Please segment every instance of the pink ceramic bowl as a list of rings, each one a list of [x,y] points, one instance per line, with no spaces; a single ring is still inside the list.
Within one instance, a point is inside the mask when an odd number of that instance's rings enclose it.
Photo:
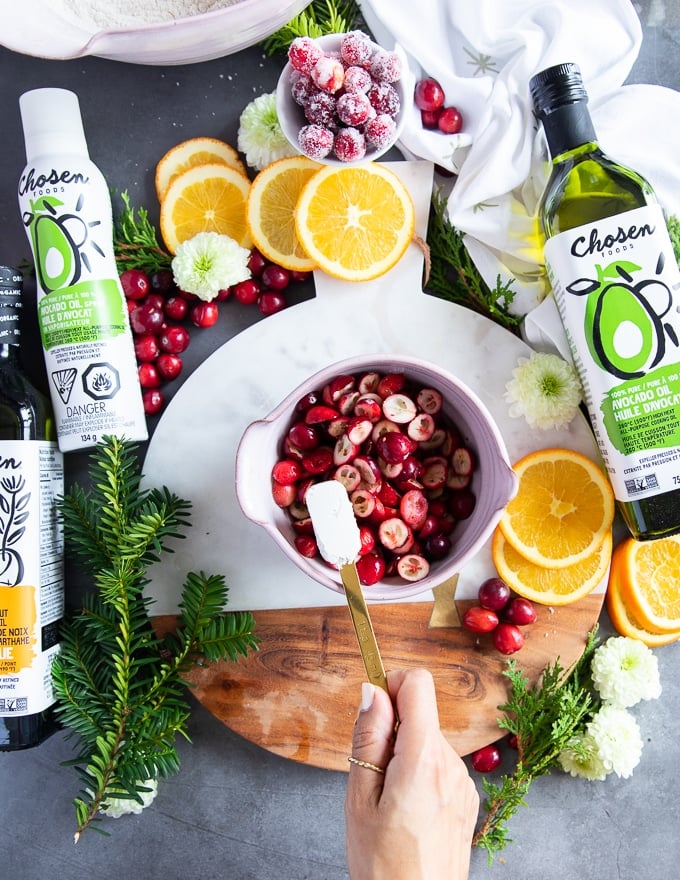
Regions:
[[[367,600],[392,601],[426,592],[460,571],[490,537],[507,503],[515,494],[517,485],[500,432],[485,406],[467,386],[450,373],[423,360],[397,355],[374,354],[355,357],[334,363],[314,374],[296,388],[266,417],[250,424],[246,429],[239,444],[236,461],[236,494],[243,513],[252,521],[263,527],[279,547],[305,574],[336,592],[343,593],[339,573],[327,565],[321,557],[310,559],[300,555],[294,545],[295,534],[288,513],[274,502],[271,489],[271,470],[281,455],[282,441],[290,426],[296,404],[307,393],[321,388],[339,374],[353,374],[375,370],[381,373],[401,372],[421,386],[435,388],[443,395],[443,412],[458,427],[465,443],[475,452],[477,463],[471,485],[477,499],[472,516],[457,523],[451,536],[452,548],[447,557],[431,563],[429,574],[419,581],[410,582],[398,577],[387,577],[376,584],[364,588]]]

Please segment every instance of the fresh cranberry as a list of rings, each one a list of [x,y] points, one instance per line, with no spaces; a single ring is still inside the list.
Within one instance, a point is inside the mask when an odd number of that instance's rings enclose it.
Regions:
[[[366,586],[373,585],[379,582],[385,573],[385,563],[383,559],[375,553],[369,552],[359,557],[356,563],[357,572],[361,583]]]
[[[503,616],[508,622],[519,626],[523,626],[533,624],[537,618],[537,613],[532,603],[527,599],[520,597],[516,597],[510,601],[504,610]]]
[[[264,269],[268,265],[267,261],[260,251],[254,248],[251,251],[247,264],[252,276],[259,277]]]
[[[161,383],[161,377],[157,368],[156,365],[150,362],[142,362],[138,368],[138,374],[140,385],[143,389],[156,388],[160,387]]]
[[[163,311],[166,300],[166,296],[158,292],[151,291],[144,301],[144,304],[156,310]]]
[[[311,276],[311,272],[307,271],[295,270],[290,270],[290,276],[292,281],[299,282],[304,282],[308,281]]]
[[[319,443],[319,437],[315,428],[300,422],[292,425],[288,432],[288,437],[293,445],[301,450],[309,450],[317,447]]]
[[[472,767],[478,772],[483,773],[488,773],[497,769],[501,763],[501,752],[497,745],[491,744],[479,749],[472,753],[471,758]]]
[[[158,338],[155,334],[149,333],[137,336],[134,340],[134,349],[137,361],[142,362],[151,362],[155,361],[159,354],[160,350]]]
[[[486,633],[494,631],[499,624],[498,616],[493,611],[477,606],[473,606],[466,611],[462,620],[464,626],[473,633]]]
[[[226,287],[228,288],[223,288],[218,291],[214,299],[218,302],[223,302],[230,298],[232,291],[231,287]]]
[[[264,287],[274,290],[282,290],[289,286],[290,280],[290,274],[288,270],[274,264],[268,264],[263,270],[261,274],[261,281]]]
[[[460,520],[467,519],[472,513],[474,509],[476,501],[476,497],[472,491],[468,489],[463,489],[453,493],[449,503],[449,508],[450,512],[456,519]]]
[[[304,474],[304,469],[302,463],[298,461],[290,459],[282,459],[276,462],[272,470],[272,479],[284,485],[289,485],[294,483],[301,479]]]
[[[179,376],[183,367],[183,361],[177,354],[165,353],[160,353],[157,358],[155,364],[158,371],[162,378],[167,381],[171,381]]]
[[[232,292],[235,299],[240,303],[246,305],[255,304],[260,294],[260,286],[254,279],[247,279],[232,286]]]
[[[312,536],[306,535],[297,535],[294,540],[294,544],[296,549],[301,556],[308,558],[314,558],[318,553],[318,546],[316,541]]]
[[[145,303],[136,307],[130,314],[130,321],[133,332],[140,335],[147,333],[158,333],[161,329],[165,321],[165,317],[164,312],[149,303]]]
[[[429,77],[417,82],[414,93],[414,101],[417,107],[423,111],[437,111],[444,103],[445,97],[445,93],[438,81],[433,78]]]
[[[148,294],[150,287],[149,279],[144,271],[137,269],[127,269],[121,274],[120,279],[121,285],[126,298],[133,300],[141,300]]]
[[[186,298],[180,295],[169,296],[166,300],[163,307],[165,314],[170,320],[177,321],[181,321],[186,317],[189,306]]]
[[[190,314],[190,318],[193,324],[201,328],[205,328],[213,326],[217,321],[219,317],[219,309],[217,303],[212,302],[200,302],[191,307]]]
[[[434,560],[443,559],[450,552],[452,544],[451,539],[446,535],[440,532],[428,535],[425,545],[427,554]],[[422,537],[422,529],[420,534]]]
[[[266,316],[273,314],[280,311],[286,307],[286,301],[284,296],[279,292],[275,290],[265,290],[260,295],[257,301],[258,308],[261,313]]]
[[[166,352],[173,354],[179,354],[186,350],[190,341],[190,337],[188,332],[184,327],[178,326],[172,326],[163,331],[159,337],[159,344],[161,349]]]
[[[421,110],[421,124],[423,128],[430,130],[438,129],[438,124],[439,110],[429,111]]]
[[[157,389],[152,389],[144,392],[142,396],[144,412],[148,415],[156,415],[161,411],[164,405],[164,398],[162,392]]]
[[[511,598],[511,591],[509,587],[501,578],[495,577],[491,577],[482,583],[478,591],[479,602],[482,607],[494,611],[498,611],[505,607]]]
[[[437,120],[437,125],[440,131],[446,134],[454,134],[459,132],[462,127],[462,117],[459,111],[454,107],[447,107],[440,111]]]
[[[499,652],[506,655],[512,654],[518,651],[523,647],[524,641],[524,637],[520,629],[514,624],[501,621],[493,632],[493,641],[494,645]]]
[[[150,274],[149,279],[150,286],[152,290],[165,295],[169,294],[175,287],[174,277],[171,269],[160,269]]]

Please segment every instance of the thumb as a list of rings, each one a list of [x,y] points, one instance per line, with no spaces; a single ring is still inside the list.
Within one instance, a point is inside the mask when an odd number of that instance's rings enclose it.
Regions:
[[[384,770],[392,756],[395,721],[394,709],[389,696],[384,690],[365,682],[362,686],[362,699],[360,709],[354,727],[352,741],[352,757],[356,760],[366,762]],[[355,796],[363,801],[372,796],[377,800],[381,793],[384,781],[384,775],[368,767],[351,762],[348,785],[348,796]]]

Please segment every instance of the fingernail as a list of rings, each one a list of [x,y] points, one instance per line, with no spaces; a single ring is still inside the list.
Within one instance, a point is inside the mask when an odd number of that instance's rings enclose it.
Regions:
[[[362,682],[362,689],[360,711],[364,712],[369,710],[373,703],[375,692],[375,686],[368,682]]]

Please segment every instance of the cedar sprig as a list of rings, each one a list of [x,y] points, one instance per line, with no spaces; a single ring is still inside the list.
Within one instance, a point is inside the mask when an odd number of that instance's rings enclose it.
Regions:
[[[119,196],[124,206],[114,215],[114,252],[119,273],[129,269],[140,269],[150,272],[171,268],[172,257],[170,253],[159,245],[156,229],[150,221],[147,211],[143,206],[136,210],[132,205],[128,191],[123,191]]]
[[[183,531],[190,523],[190,504],[165,488],[144,490],[134,445],[113,437],[104,437],[91,456],[89,491],[76,484],[58,502],[67,548],[91,573],[96,590],[86,595],[80,612],[68,618],[63,626],[61,650],[53,666],[57,717],[77,741],[77,756],[67,764],[75,766],[82,789],[74,801],[77,827],[75,839],[89,826],[101,832],[99,811],[115,798],[141,801],[145,780],[177,774],[181,762],[174,743],[178,734],[186,739],[189,709],[183,677],[194,664],[235,659],[258,647],[252,614],[225,612],[228,591],[223,576],[189,572],[184,583],[176,630],[161,638],[154,632],[149,615],[150,600],[143,592],[148,583],[147,568],[165,552],[171,552],[170,539],[184,538]]]
[[[580,747],[573,739],[597,710],[599,701],[593,695],[589,664],[598,643],[597,626],[589,633],[582,656],[568,669],[562,669],[559,659],[546,667],[539,681],[531,685],[514,660],[509,660],[504,673],[510,684],[508,701],[497,708],[504,713],[498,722],[499,727],[517,738],[517,761],[513,775],[503,775],[498,784],[486,779],[482,783],[486,797],[484,805],[485,815],[473,839],[473,845],[487,850],[490,864],[494,854],[511,842],[506,824],[526,802],[525,798],[533,780],[547,774],[556,766],[559,754],[568,746],[577,751]]]
[[[425,290],[441,298],[469,308],[489,318],[509,330],[517,332],[522,318],[509,312],[515,296],[512,280],[503,283],[501,276],[497,276],[495,288],[491,289],[482,278],[465,245],[464,235],[451,224],[446,215],[446,201],[439,190],[432,195],[427,238],[430,254],[430,269]]]
[[[359,5],[353,0],[314,0],[309,6],[262,42],[263,49],[269,56],[286,51],[295,38],[304,36],[315,38],[328,34],[343,33],[359,28],[364,24]]]

